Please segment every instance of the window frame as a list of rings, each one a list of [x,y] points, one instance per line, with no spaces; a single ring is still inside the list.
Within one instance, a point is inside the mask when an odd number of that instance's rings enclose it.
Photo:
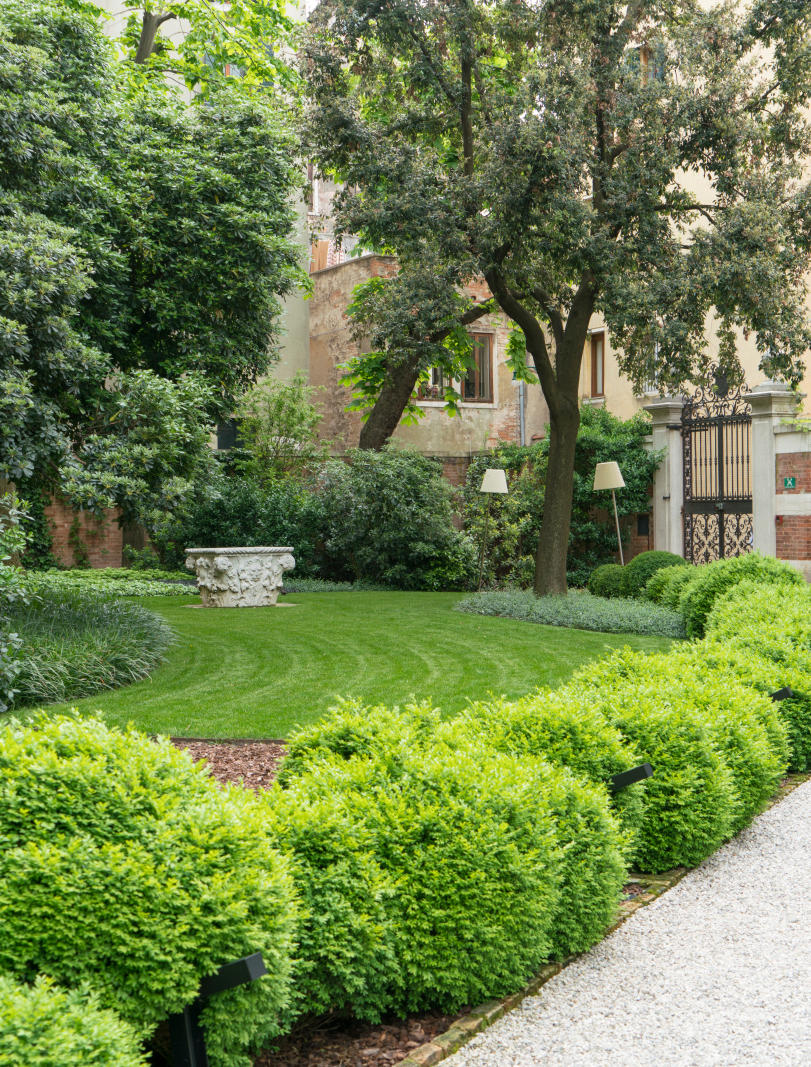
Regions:
[[[605,330],[592,331],[589,336],[590,344],[590,397],[594,399],[605,398]],[[597,373],[598,363],[596,356],[599,344],[599,374]]]
[[[473,348],[474,358],[477,344],[487,342],[488,368],[487,382],[489,397],[481,397],[481,374],[478,361],[473,372],[477,395],[476,399],[465,397],[464,388],[470,372],[462,379],[454,379],[444,380],[442,373],[438,368],[430,367],[431,381],[418,386],[416,400],[419,404],[430,405],[444,405],[444,385],[452,386],[459,394],[459,406],[496,407],[494,366],[495,354],[495,332],[484,331],[469,334]],[[441,395],[435,396],[429,394],[434,389],[441,390]],[[438,380],[434,381],[436,375]]]

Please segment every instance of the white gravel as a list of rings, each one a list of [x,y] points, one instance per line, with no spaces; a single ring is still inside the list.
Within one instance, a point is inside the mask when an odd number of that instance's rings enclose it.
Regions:
[[[652,904],[637,911],[617,931],[546,984],[544,988],[444,1062],[444,1067],[533,1067],[540,1064],[639,1067],[737,1067],[744,1064],[765,1067],[807,1067],[811,1062],[811,782],[805,783],[760,817],[746,830]]]

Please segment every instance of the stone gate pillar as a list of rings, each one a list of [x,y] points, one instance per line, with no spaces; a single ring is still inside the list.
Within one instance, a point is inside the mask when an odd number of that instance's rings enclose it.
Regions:
[[[679,396],[654,399],[643,407],[652,416],[652,450],[665,455],[654,477],[653,496],[653,544],[655,549],[673,552],[678,555],[684,555],[683,536],[683,464],[681,422],[684,397]]]
[[[776,435],[786,419],[796,416],[798,404],[797,396],[783,383],[767,381],[754,388],[745,398],[752,410],[752,440],[751,444],[752,472],[753,549],[772,556],[777,555],[776,521],[777,465],[777,444]]]

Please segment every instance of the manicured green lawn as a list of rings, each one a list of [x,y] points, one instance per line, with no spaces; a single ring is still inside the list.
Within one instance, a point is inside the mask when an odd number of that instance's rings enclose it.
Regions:
[[[431,699],[448,714],[461,710],[469,698],[485,698],[490,692],[514,698],[539,686],[561,683],[578,665],[626,644],[641,650],[664,649],[668,639],[604,634],[544,626],[506,619],[463,614],[453,611],[459,593],[296,593],[282,598],[283,607],[247,609],[203,609],[182,598],[148,598],[141,602],[166,617],[179,636],[166,661],[147,681],[77,702],[82,711],[102,710],[109,724],[132,723],[149,732],[202,737],[286,737],[296,724],[310,723],[321,716],[339,694],[377,703],[403,703],[413,697]]]

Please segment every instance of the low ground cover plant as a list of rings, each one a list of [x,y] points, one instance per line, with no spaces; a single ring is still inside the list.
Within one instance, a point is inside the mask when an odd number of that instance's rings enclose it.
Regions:
[[[572,591],[566,596],[536,597],[531,591],[512,590],[476,593],[462,599],[457,606],[457,610],[477,614],[502,616],[542,624],[613,633],[630,633],[677,638],[684,637],[684,627],[680,616],[675,612],[653,604],[631,599],[609,599],[582,591]]]
[[[194,575],[188,571],[179,577],[175,575],[170,579],[156,576],[163,573],[111,568],[96,570],[81,569],[26,572],[23,582],[31,594],[48,595],[60,595],[74,591],[90,593],[105,597],[186,596],[198,592],[194,584],[185,584],[194,581]]]
[[[40,976],[29,986],[0,975],[0,1063],[15,1067],[45,1067],[52,1064],[61,1067],[146,1067],[147,1061],[142,1053],[135,1031],[112,1011],[101,1007],[95,994],[77,989],[61,989],[48,979]]]
[[[165,740],[157,744],[141,733],[110,730],[98,721],[62,716],[22,724],[11,720],[0,729],[0,954],[0,972],[27,983],[43,972],[65,988],[92,987],[102,1006],[119,1014],[144,1041],[168,1014],[179,1011],[196,997],[200,980],[227,962],[261,950],[269,976],[211,999],[202,1015],[212,1065],[219,1067],[247,1067],[246,1050],[279,1032],[289,1001],[290,963],[297,913],[287,861],[272,846],[265,829],[265,811],[247,790],[218,786],[188,756]]]
[[[6,612],[7,623],[19,636],[19,644],[15,656],[14,694],[11,704],[16,707],[70,700],[131,683],[147,676],[162,659],[173,638],[172,630],[160,617],[139,605],[120,602],[116,599],[96,596],[79,587],[67,587],[60,590],[39,587],[26,602],[18,601],[8,606]]]

